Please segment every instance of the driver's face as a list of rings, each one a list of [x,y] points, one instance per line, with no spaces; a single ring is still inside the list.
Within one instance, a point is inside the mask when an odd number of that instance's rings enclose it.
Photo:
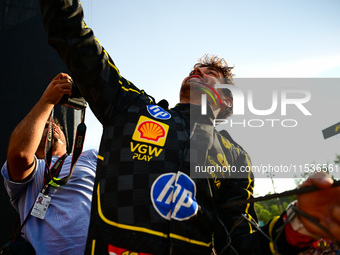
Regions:
[[[183,80],[182,85],[183,86],[189,85],[190,86],[194,84],[200,84],[204,86],[210,86],[214,87],[215,83],[216,84],[221,82],[218,80],[223,78],[223,76],[220,72],[215,69],[211,67],[195,67],[195,69],[190,73],[188,77],[187,77]]]

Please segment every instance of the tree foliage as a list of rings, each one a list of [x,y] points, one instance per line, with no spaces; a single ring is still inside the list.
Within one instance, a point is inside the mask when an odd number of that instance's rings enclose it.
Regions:
[[[295,195],[291,196],[278,199],[273,199],[259,202],[255,203],[255,210],[257,214],[260,225],[261,225],[261,223],[265,224],[275,216],[279,216],[282,212],[279,211],[279,208],[283,208],[283,211],[286,207],[287,209],[288,204],[296,199]],[[299,186],[309,175],[308,173],[304,173],[301,177],[296,179],[295,182],[296,186]],[[340,164],[340,155],[336,155],[336,157],[334,161],[335,164]]]
[[[259,222],[265,224],[275,216],[279,216],[282,212],[279,212],[279,208],[278,204],[280,203],[281,208],[286,208],[290,202],[294,201],[296,198],[296,196],[288,196],[290,197],[286,197],[278,199],[279,200],[273,199],[259,202],[255,203],[255,210],[257,214]]]

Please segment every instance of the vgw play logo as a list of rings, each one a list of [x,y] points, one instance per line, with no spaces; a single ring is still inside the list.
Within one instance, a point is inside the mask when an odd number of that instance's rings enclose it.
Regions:
[[[280,90],[276,89],[272,90],[271,101],[271,106],[266,109],[257,109],[254,105],[255,97],[252,90],[247,90],[247,94],[238,87],[228,84],[216,84],[214,89],[229,89],[233,96],[233,116],[245,116],[246,110],[258,118],[254,118],[244,119],[240,121],[236,121],[224,119],[214,119],[214,126],[222,124],[227,124],[231,126],[256,127],[262,127],[266,125],[273,127],[280,125],[283,127],[296,127],[298,124],[298,120],[291,118],[282,118],[283,117],[287,117],[287,106],[292,107],[296,107],[303,116],[310,116],[312,115],[305,105],[311,100],[311,91],[299,89],[284,89]],[[201,114],[206,116],[207,102],[207,96],[214,98],[210,92],[206,94],[202,94],[201,99]],[[277,117],[278,111],[281,118],[271,118],[269,117],[275,113]],[[214,90],[213,92],[220,100],[220,96]],[[213,98],[215,105],[219,102]],[[263,100],[263,96],[262,98],[256,98],[256,100]],[[268,102],[268,98],[264,99]]]

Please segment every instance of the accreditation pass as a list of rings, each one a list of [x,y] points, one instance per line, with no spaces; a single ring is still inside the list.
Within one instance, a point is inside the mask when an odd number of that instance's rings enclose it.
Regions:
[[[31,212],[31,215],[41,219],[44,219],[46,214],[46,212],[51,200],[51,196],[47,196],[40,192],[38,195],[34,205]]]

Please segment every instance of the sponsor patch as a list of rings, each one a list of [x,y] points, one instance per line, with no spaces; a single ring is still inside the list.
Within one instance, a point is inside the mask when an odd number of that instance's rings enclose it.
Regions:
[[[171,115],[161,107],[157,105],[147,105],[147,109],[150,115],[154,117],[155,118],[163,120],[167,120],[171,118]]]
[[[164,146],[167,136],[169,128],[169,126],[168,125],[151,119],[144,116],[141,116],[136,126],[135,130],[133,134],[132,139],[136,141],[141,142],[147,143],[159,146]]]
[[[109,255],[151,255],[153,254],[139,252],[135,252],[122,248],[114,246],[110,244],[109,243],[108,248]]]
[[[181,172],[175,173],[167,173],[160,176],[155,180],[151,188],[151,192],[150,194],[153,205],[155,209],[159,214],[159,215],[168,220],[174,219],[180,221],[186,220],[192,217],[197,214],[198,206],[195,196],[196,196],[196,187],[194,181],[190,177],[185,174]]]
[[[149,162],[153,157],[158,157],[161,153],[164,150],[161,148],[159,148],[148,145],[137,143],[130,142],[130,148],[132,153],[133,151],[133,159],[145,161]]]

